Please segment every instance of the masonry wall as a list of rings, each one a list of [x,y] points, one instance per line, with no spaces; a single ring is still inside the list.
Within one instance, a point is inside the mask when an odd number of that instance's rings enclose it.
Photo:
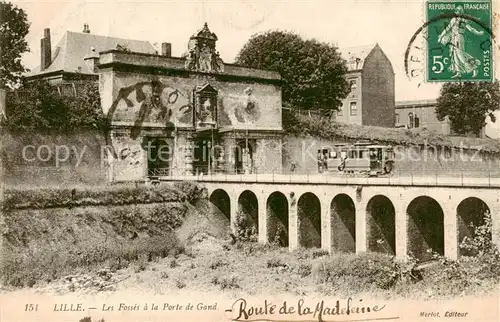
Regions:
[[[169,121],[177,127],[193,127],[193,91],[195,87],[210,84],[217,92],[217,102],[219,127],[228,127],[238,129],[255,129],[280,130],[282,126],[281,121],[281,91],[278,85],[267,84],[228,78],[227,80],[222,80],[215,77],[206,75],[184,74],[176,76],[156,76],[148,74],[107,70],[103,72],[100,84],[104,111],[110,114],[115,124],[125,124],[137,126],[163,126]]]
[[[394,127],[395,123],[394,109],[395,105],[395,91],[394,74],[392,66],[389,60],[377,44],[367,57],[363,65],[362,82],[362,115],[363,125],[369,125],[385,127]]]
[[[490,176],[493,178],[500,178],[500,155],[496,154],[483,153],[469,150],[450,150],[443,147],[409,146],[395,146],[395,160],[394,175],[411,175],[412,173],[416,175],[442,176],[446,175],[457,176]],[[334,148],[335,144],[355,143],[355,141],[342,140],[332,141],[304,136],[303,137],[293,136],[286,136],[284,139],[283,162],[283,167],[285,171],[290,168],[292,162],[296,163],[296,173],[317,173],[318,169],[317,164],[317,150],[323,148]]]
[[[63,135],[55,135],[29,132],[15,133],[3,133],[0,139],[0,150],[4,171],[2,179],[7,186],[13,186],[34,187],[39,186],[46,187],[54,185],[98,185],[106,182],[108,169],[105,160],[105,137],[100,133],[89,131],[82,131],[78,133]]]

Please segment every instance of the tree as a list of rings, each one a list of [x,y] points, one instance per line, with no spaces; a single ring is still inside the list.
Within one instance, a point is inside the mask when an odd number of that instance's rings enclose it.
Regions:
[[[3,125],[10,131],[29,130],[45,133],[69,133],[76,132],[83,129],[94,129],[104,132],[108,131],[109,123],[101,108],[98,86],[98,83],[89,83],[80,88],[75,96],[61,96],[56,87],[44,81],[38,81],[27,84],[15,92],[10,93],[7,97],[8,115],[7,119],[3,121]]]
[[[284,105],[302,109],[320,109],[337,110],[349,92],[349,86],[344,77],[347,71],[346,63],[341,57],[335,46],[314,40],[304,40],[299,36],[293,33],[280,31],[269,31],[265,33],[252,36],[240,51],[236,59],[236,63],[247,67],[273,70],[279,72],[282,78],[282,94]]]
[[[29,51],[28,43],[26,42],[25,38],[29,30],[29,25],[26,14],[23,9],[17,7],[8,2],[2,0],[0,3],[0,88],[4,88],[7,86],[12,86],[19,83],[22,74],[28,70],[21,64],[21,55],[25,52]]]
[[[440,96],[437,101],[436,113],[438,120],[443,121],[447,115],[450,121],[452,130],[458,134],[464,135],[470,133],[478,135],[486,124],[486,118],[489,117],[493,123],[496,121],[494,112],[500,109],[500,90],[499,81],[492,82],[475,82],[453,83],[446,83],[442,86]]]

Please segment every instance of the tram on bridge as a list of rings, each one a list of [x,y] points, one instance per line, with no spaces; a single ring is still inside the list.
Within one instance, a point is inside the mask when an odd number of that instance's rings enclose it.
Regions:
[[[379,145],[368,142],[358,142],[354,144],[337,144],[332,148],[324,148],[318,150],[318,171],[321,173],[329,173],[352,174],[374,176],[380,176],[389,175],[392,171],[394,167],[394,151],[392,146],[386,145]]]

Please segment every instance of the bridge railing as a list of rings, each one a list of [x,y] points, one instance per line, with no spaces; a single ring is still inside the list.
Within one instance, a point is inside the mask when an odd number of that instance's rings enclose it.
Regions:
[[[255,169],[230,173],[199,168],[193,173],[185,174],[185,171],[172,171],[173,174],[168,176],[161,176],[160,179],[166,181],[170,180],[177,181],[182,180],[216,182],[280,183],[336,184],[373,185],[401,185],[424,186],[457,186],[500,187],[500,170],[452,171],[432,170],[400,171],[387,175],[380,175],[373,178],[367,174],[343,174],[326,172],[322,173],[311,171],[292,172],[279,169],[271,169],[264,172],[260,172]]]

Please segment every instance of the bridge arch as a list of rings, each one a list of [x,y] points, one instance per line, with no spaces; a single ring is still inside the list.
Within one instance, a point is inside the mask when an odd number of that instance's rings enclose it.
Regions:
[[[266,214],[267,222],[267,230],[268,242],[275,243],[282,247],[289,247],[289,206],[287,197],[283,193],[276,191],[271,193],[267,199],[266,205],[267,215]]]
[[[356,211],[354,202],[351,197],[346,194],[337,194],[332,200],[330,205],[331,221],[331,240],[332,250],[342,252],[347,252],[354,253],[356,250],[356,232],[355,221]]]
[[[230,198],[228,194],[225,190],[221,189],[215,189],[210,195],[209,199],[211,207],[211,212],[214,218],[218,220],[223,222],[228,227],[230,227],[231,218],[231,202]]]
[[[486,222],[485,218],[487,213],[492,213],[489,207],[482,199],[475,197],[468,197],[460,202],[457,208],[457,230],[459,251],[459,255],[464,256],[472,256],[477,255],[477,250],[461,248],[460,245],[466,237],[469,238],[474,238],[476,235],[476,228],[485,224]],[[492,239],[491,233],[489,233],[487,238]]]
[[[385,254],[395,255],[395,209],[393,204],[389,198],[383,195],[374,195],[369,201],[366,209],[367,217],[367,242],[368,250],[374,252],[387,253]]]
[[[306,192],[300,196],[297,203],[298,227],[298,236],[299,246],[307,248],[312,248],[314,247],[321,248],[321,206],[319,198],[314,193]]]
[[[421,261],[427,261],[432,259],[432,253],[427,252],[430,250],[444,256],[444,213],[439,203],[434,199],[428,196],[419,196],[411,201],[407,208],[408,230],[408,249],[412,255]]]
[[[258,232],[258,201],[257,196],[253,192],[249,190],[245,190],[239,195],[238,200],[237,226],[241,233],[248,237],[251,235],[257,236]]]

